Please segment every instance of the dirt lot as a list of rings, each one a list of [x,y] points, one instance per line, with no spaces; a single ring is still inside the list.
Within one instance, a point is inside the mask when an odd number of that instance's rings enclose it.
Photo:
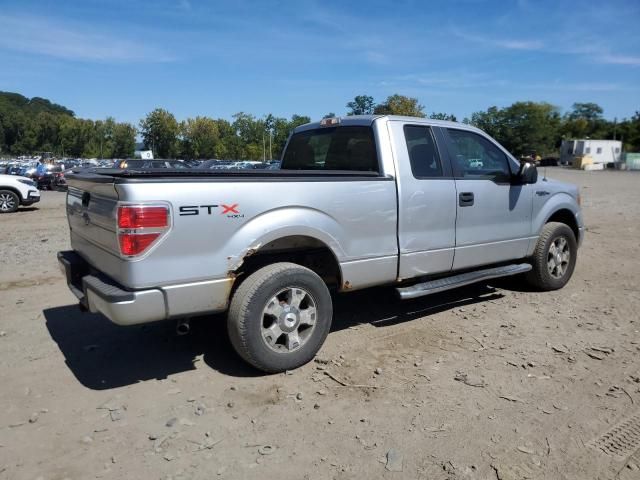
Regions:
[[[210,479],[214,478],[311,479],[409,478],[414,479],[640,479],[640,204],[638,198],[640,175],[621,172],[577,172],[549,168],[548,176],[580,184],[588,231],[572,281],[561,292],[532,293],[513,279],[463,289],[449,294],[401,303],[388,288],[336,297],[334,327],[317,361],[288,374],[266,376],[244,365],[231,350],[221,318],[199,319],[188,336],[176,337],[172,322],[129,328],[116,327],[100,316],[79,313],[54,260],[56,251],[69,248],[63,193],[45,191],[39,207],[0,217],[0,479]]]

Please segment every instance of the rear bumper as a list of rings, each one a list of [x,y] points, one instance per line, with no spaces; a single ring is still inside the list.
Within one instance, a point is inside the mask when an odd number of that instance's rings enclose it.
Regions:
[[[105,275],[95,270],[81,257],[74,251],[58,252],[58,259],[61,269],[66,276],[68,287],[78,299],[82,308],[95,313],[101,313],[115,324],[122,325],[143,324],[170,318],[213,313],[226,310],[233,280],[225,279],[174,285],[140,290],[127,290]]]

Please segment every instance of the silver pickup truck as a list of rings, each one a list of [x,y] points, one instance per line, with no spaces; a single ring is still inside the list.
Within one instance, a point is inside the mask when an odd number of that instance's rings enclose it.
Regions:
[[[259,369],[274,373],[297,367],[313,359],[330,330],[333,312],[331,292],[347,292],[379,285],[393,285],[402,299],[409,299],[496,277],[521,274],[536,288],[547,291],[563,287],[572,275],[584,231],[578,188],[539,177],[534,165],[519,162],[490,136],[468,125],[424,119],[389,116],[356,116],[326,119],[298,127],[290,137],[282,157],[281,169],[244,171],[95,169],[68,175],[67,212],[73,250],[57,254],[70,288],[84,309],[100,313],[121,326],[176,318],[180,329],[188,328],[188,317],[227,311],[229,338],[240,356]]]

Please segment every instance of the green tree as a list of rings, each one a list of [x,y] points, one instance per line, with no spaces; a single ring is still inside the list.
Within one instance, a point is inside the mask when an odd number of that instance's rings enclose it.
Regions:
[[[183,143],[182,154],[189,158],[203,159],[216,157],[216,147],[220,140],[218,130],[218,126],[213,119],[206,117],[197,117],[194,119],[188,119],[181,124],[182,130]]]
[[[289,126],[290,131],[291,131],[297,127],[311,122],[311,118],[308,116],[301,116],[296,114],[292,115],[292,116],[288,126]]]
[[[598,104],[594,103],[574,103],[572,107],[572,111],[567,115],[570,120],[580,119],[584,119],[590,122],[594,122],[602,119],[603,109]]]
[[[424,110],[424,106],[420,104],[417,98],[412,98],[397,94],[389,96],[383,103],[377,105],[374,109],[374,114],[391,115],[399,115],[425,118]]]
[[[629,119],[625,119],[616,126],[616,138],[623,141],[625,150],[633,152],[640,152],[640,111],[636,111],[634,115]],[[613,137],[613,130],[612,135]]]
[[[495,106],[491,106],[485,111],[479,111],[472,114],[471,119],[466,123],[468,123],[484,131],[499,141],[505,136],[502,131],[503,127],[503,111]]]
[[[220,159],[236,159],[240,158],[241,150],[240,142],[232,125],[229,121],[222,119],[218,119],[213,121],[215,121],[219,135],[220,141],[216,146],[214,152],[214,157]]]
[[[178,136],[180,132],[180,127],[173,114],[163,109],[157,108],[148,114],[144,119],[140,121],[140,132],[142,136],[145,147],[153,150],[155,156],[159,158],[175,158],[178,154]]]
[[[333,118],[337,116],[336,115],[334,112],[330,112],[326,114],[323,117],[323,119],[329,118]]]
[[[440,112],[433,112],[429,117],[429,118],[439,120],[443,120],[455,122],[457,121],[456,116],[452,114],[448,114]]]
[[[136,128],[132,125],[128,123],[116,123],[113,130],[113,153],[112,151],[113,158],[117,158],[121,159],[133,157],[135,149]]]
[[[280,158],[285,145],[292,129],[291,124],[286,118],[276,117],[273,123],[273,138],[272,140],[273,144],[272,149],[274,158]],[[300,119],[301,122],[304,119]]]
[[[264,121],[256,119],[253,115],[240,112],[234,115],[233,127],[238,138],[235,144],[239,149],[240,155],[235,158],[242,160],[262,160],[266,153],[267,134]]]
[[[541,155],[554,152],[558,145],[560,139],[559,135],[561,120],[558,110],[555,106],[544,102],[539,103],[533,102],[517,102],[503,109],[491,107],[485,112],[476,112],[472,115],[471,124],[483,130],[493,137],[514,155],[528,155],[534,152]]]
[[[609,127],[613,125],[602,118],[603,109],[595,103],[574,103],[571,111],[565,115],[561,131],[561,135],[566,138],[606,138],[610,135]]]
[[[375,103],[373,97],[365,95],[359,95],[354,98],[354,100],[349,102],[346,105],[349,110],[346,115],[364,115],[373,114],[375,106]]]

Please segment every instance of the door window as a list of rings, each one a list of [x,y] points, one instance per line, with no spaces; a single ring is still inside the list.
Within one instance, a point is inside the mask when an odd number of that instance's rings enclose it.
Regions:
[[[447,129],[451,153],[458,168],[459,176],[466,178],[484,178],[496,181],[508,181],[511,177],[511,172],[508,159],[504,153],[496,146],[491,142],[482,136],[469,131],[451,129]]]
[[[414,177],[418,179],[425,178],[435,178],[443,176],[442,166],[439,158],[431,128],[425,126],[413,125],[406,125],[404,128],[405,139],[408,151],[412,173]]]

